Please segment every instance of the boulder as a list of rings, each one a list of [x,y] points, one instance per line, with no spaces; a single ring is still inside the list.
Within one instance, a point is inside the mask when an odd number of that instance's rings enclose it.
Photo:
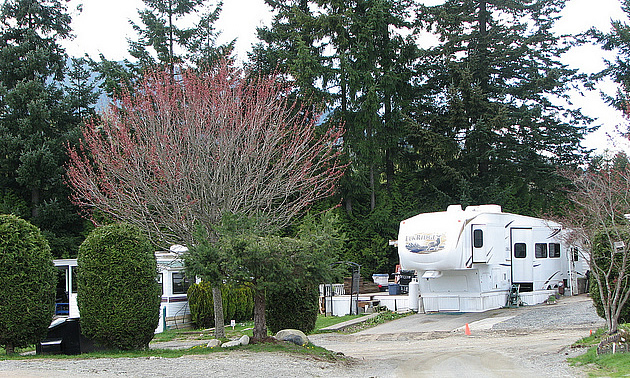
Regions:
[[[232,347],[239,346],[241,345],[239,341],[240,340],[233,340],[222,344],[221,347],[226,348]]]
[[[239,340],[240,345],[248,345],[250,340],[249,336],[247,335],[243,335]]]
[[[278,332],[274,337],[278,340],[291,342],[297,345],[304,346],[310,342],[308,338],[302,331],[294,329],[285,329]]]
[[[207,345],[208,348],[212,348],[217,347],[221,345],[221,341],[217,339],[210,339]]]

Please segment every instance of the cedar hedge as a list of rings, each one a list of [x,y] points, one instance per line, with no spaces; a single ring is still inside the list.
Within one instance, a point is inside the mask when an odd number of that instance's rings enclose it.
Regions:
[[[156,280],[157,268],[153,246],[138,227],[127,224],[114,224],[95,229],[80,246],[78,260],[78,304],[81,316],[81,327],[83,333],[105,347],[122,350],[146,349],[158,324],[161,295],[160,287]]]
[[[48,243],[37,227],[14,215],[0,215],[0,345],[5,346],[7,353],[13,353],[15,347],[24,347],[38,342],[45,337],[46,333],[54,314],[55,302],[56,270],[52,262],[52,255]]]
[[[250,320],[253,318],[253,291],[248,285],[230,284],[225,284],[221,285],[224,319],[228,321],[233,319],[238,322]],[[211,283],[206,282],[191,285],[187,293],[189,306],[191,313],[191,319],[197,328],[207,328],[214,327],[214,309]]]
[[[316,285],[307,285],[296,286],[273,286],[268,289],[266,295],[267,300],[266,315],[266,321],[268,329],[274,334],[283,329],[297,329],[307,334],[314,330],[319,308],[319,293]]]

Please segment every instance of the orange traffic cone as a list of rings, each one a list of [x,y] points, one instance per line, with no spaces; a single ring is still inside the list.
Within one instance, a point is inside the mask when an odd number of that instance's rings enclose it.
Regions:
[[[465,335],[471,335],[471,331],[470,330],[469,325],[470,324],[466,323],[465,328]]]

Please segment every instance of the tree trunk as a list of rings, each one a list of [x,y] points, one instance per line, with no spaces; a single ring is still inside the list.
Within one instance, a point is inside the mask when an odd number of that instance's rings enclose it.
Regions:
[[[484,0],[479,2],[479,16],[478,14],[479,30],[478,53],[480,77],[479,77],[481,85],[484,90],[488,88],[489,83],[488,64],[488,17],[487,2]]]
[[[265,316],[265,311],[266,303],[265,294],[264,290],[256,289],[254,295],[254,318],[253,341],[260,341],[264,340],[267,336],[267,330]]]
[[[39,208],[38,206],[40,202],[40,190],[37,188],[35,188],[31,190],[31,215],[33,218],[37,218],[39,214]]]
[[[14,344],[12,342],[8,342],[5,347],[5,350],[7,355],[11,355],[15,353]]]
[[[172,7],[173,7],[172,1],[169,1],[168,5],[169,5],[168,15],[169,31],[169,53],[168,62],[170,70],[170,74],[173,75],[175,74],[174,69],[174,38],[173,27],[174,29],[173,20],[173,11]]]
[[[225,331],[223,310],[222,301],[222,297],[221,290],[219,285],[213,285],[212,290],[214,306],[215,334],[215,338],[225,338]]]
[[[385,169],[386,176],[386,180],[387,190],[391,193],[393,183],[394,179],[394,165],[392,157],[393,153],[392,152],[392,148],[388,148],[385,152],[385,163],[386,171]]]
[[[369,173],[370,187],[371,192],[370,197],[370,210],[372,211],[374,210],[376,205],[375,192],[375,183],[374,170],[374,166],[372,165],[371,164]]]

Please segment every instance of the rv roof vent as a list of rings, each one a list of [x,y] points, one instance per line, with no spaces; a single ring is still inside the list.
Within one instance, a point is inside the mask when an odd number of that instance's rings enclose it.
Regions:
[[[489,205],[467,206],[465,210],[467,212],[476,212],[495,213],[501,213],[502,209],[500,205],[496,205],[490,204]]]
[[[459,205],[449,205],[447,208],[447,212],[461,212],[462,210],[462,206],[458,204]]]
[[[175,245],[171,245],[169,249],[170,252],[178,254],[184,253],[188,251],[188,248],[184,246],[176,244]]]

